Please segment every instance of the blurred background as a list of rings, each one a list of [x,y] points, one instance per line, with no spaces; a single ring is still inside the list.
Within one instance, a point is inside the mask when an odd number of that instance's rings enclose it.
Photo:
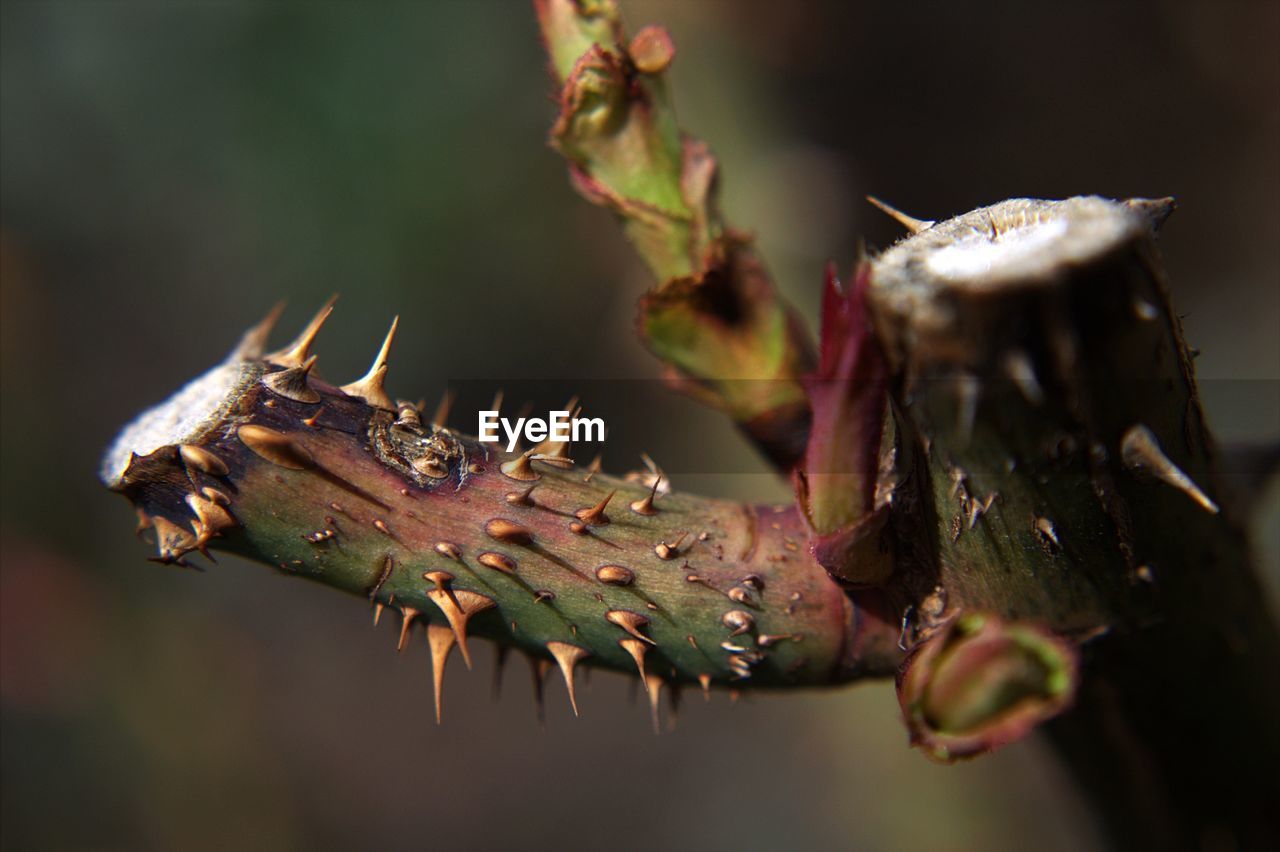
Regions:
[[[202,575],[147,563],[128,503],[105,492],[95,478],[99,453],[125,421],[213,363],[277,298],[289,299],[283,339],[335,290],[344,296],[320,343],[321,372],[343,382],[363,372],[392,314],[404,316],[390,380],[394,394],[432,399],[449,383],[473,389],[547,379],[548,406],[578,387],[629,389],[585,401],[612,426],[605,466],[625,471],[647,450],[674,475],[675,487],[764,500],[789,497],[724,420],[658,388],[657,368],[630,331],[645,274],[606,214],[575,197],[546,138],[554,107],[531,9],[523,2],[3,2],[0,22],[2,330],[0,544],[0,849],[651,849],[1064,850],[1096,847],[1094,823],[1043,745],[1033,740],[964,766],[936,767],[908,749],[889,684],[802,695],[685,701],[677,730],[655,738],[624,677],[596,674],[573,721],[559,685],[549,682],[546,729],[536,722],[524,665],[511,666],[495,703],[483,657],[476,673],[450,671],[445,727],[433,726],[426,649],[394,655],[394,624],[372,630],[364,603],[228,557]],[[671,78],[684,125],[713,144],[723,166],[725,208],[736,225],[753,228],[783,289],[812,320],[825,258],[848,268],[861,235],[875,248],[899,237],[897,226],[861,200],[871,192],[921,218],[941,218],[1011,196],[1177,196],[1180,208],[1161,234],[1176,305],[1185,315],[1210,420],[1223,442],[1275,441],[1280,435],[1280,10],[1277,2],[932,4],[622,0],[631,27],[664,22],[679,46]],[[1253,520],[1273,594],[1280,544],[1276,489]],[[454,422],[473,430],[474,406]]]

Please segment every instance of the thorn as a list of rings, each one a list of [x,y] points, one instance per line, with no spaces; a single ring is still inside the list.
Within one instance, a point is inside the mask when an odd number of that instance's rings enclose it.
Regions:
[[[569,528],[571,532],[577,535],[586,535],[588,532],[587,526],[580,521],[570,521]]]
[[[502,518],[493,518],[487,522],[484,529],[489,536],[497,541],[520,546],[527,546],[533,543],[534,539],[533,533],[525,527],[512,521]]]
[[[152,521],[156,533],[158,558],[164,564],[183,564],[182,557],[196,547],[196,538],[192,533],[160,515],[155,515]]]
[[[399,317],[395,316],[369,371],[362,378],[338,388],[348,395],[360,398],[372,406],[396,412],[397,407],[385,391],[384,382],[388,366],[389,353],[397,331]]]
[[[1142,214],[1147,220],[1152,230],[1156,231],[1160,229],[1164,223],[1176,208],[1176,201],[1172,196],[1156,199],[1147,199],[1141,198],[1129,199],[1124,202],[1125,206]]]
[[[500,414],[504,398],[504,392],[501,388],[496,391],[491,403],[490,409]]]
[[[532,506],[536,505],[531,496],[537,485],[536,483],[529,486],[521,492],[510,492],[505,495],[505,501],[511,505]]]
[[[730,610],[723,614],[721,620],[723,625],[731,630],[730,636],[734,637],[747,633],[754,628],[754,616],[742,610]]]
[[[575,716],[580,716],[576,700],[574,681],[574,668],[579,661],[590,655],[590,652],[583,648],[567,643],[556,641],[550,641],[545,644],[555,659],[559,667],[566,685],[571,705]]]
[[[331,313],[338,296],[333,295],[317,313],[300,334],[286,349],[278,351],[266,356],[266,360],[286,367],[303,367],[308,360],[309,350],[320,330]]]
[[[285,308],[285,302],[281,301],[276,303],[263,319],[246,331],[229,357],[243,361],[251,361],[260,359],[265,351],[270,334],[277,323]]]
[[[663,476],[663,471],[648,454],[642,452],[640,455],[642,460],[646,467],[653,476],[659,477]]]
[[[429,571],[423,573],[423,578],[435,584],[436,588],[447,593],[451,592],[450,583],[455,579],[453,574],[446,571]]]
[[[192,528],[196,534],[195,548],[212,561],[216,562],[207,551],[206,546],[210,539],[221,534],[221,530],[237,527],[237,521],[218,503],[201,495],[189,494],[184,498],[186,503],[196,517],[191,523]]]
[[[642,615],[625,610],[609,610],[606,614],[606,620],[618,627],[637,639],[648,644],[657,646],[655,642],[639,631],[649,623],[649,619]]]
[[[514,560],[502,554],[489,551],[481,553],[477,558],[477,561],[484,566],[512,576],[516,575],[517,564]]]
[[[875,207],[892,218],[904,227],[909,233],[913,235],[932,227],[937,223],[933,220],[923,220],[912,217],[873,196],[867,194],[866,199]]]
[[[551,665],[550,661],[539,657],[530,656],[528,659],[533,680],[533,686],[535,705],[537,718],[540,725],[545,725],[544,683],[546,674],[549,670]]]
[[[194,468],[212,476],[223,477],[229,473],[229,468],[219,457],[207,449],[196,445],[183,444],[179,448],[179,454],[185,465],[189,468]]]
[[[1181,491],[1210,513],[1218,514],[1219,506],[1211,499],[1179,468],[1165,455],[1154,433],[1146,425],[1136,424],[1126,431],[1121,442],[1121,455],[1124,466],[1132,470],[1144,470],[1162,482]]]
[[[658,495],[664,495],[670,492],[670,481],[649,455],[645,453],[640,453],[647,472],[635,471],[629,472],[625,478],[627,482],[634,482],[642,484],[646,487],[651,487],[658,482]]]
[[[495,645],[494,665],[491,692],[492,700],[498,700],[501,694],[502,678],[509,650],[508,646],[504,645]]]
[[[1006,373],[1026,400],[1033,405],[1040,405],[1043,401],[1044,396],[1043,391],[1037,379],[1031,359],[1025,351],[1019,350],[1012,350],[1006,354],[1003,360],[1003,366]]]
[[[1045,540],[1053,545],[1057,549],[1061,549],[1061,543],[1057,535],[1055,527],[1052,521],[1045,517],[1036,517],[1034,523],[1034,530]]]
[[[659,704],[661,696],[661,692],[664,682],[660,676],[655,674],[649,674],[644,677],[644,683],[649,701],[652,727],[655,735],[660,734],[660,711]]]
[[[300,366],[292,367],[265,375],[261,380],[264,385],[280,396],[302,403],[311,404],[320,402],[321,396],[308,384],[308,377],[318,357],[313,355]]]
[[[453,631],[444,625],[431,623],[427,625],[427,636],[432,660],[433,672],[433,685],[436,719],[438,726],[442,722],[443,688],[445,669],[449,655],[455,643],[455,637]]]
[[[704,698],[704,702],[709,703],[710,701],[711,674],[699,674],[698,679],[702,692]]]
[[[446,389],[432,417],[430,422],[434,427],[441,428],[446,427],[448,418],[454,399],[454,394],[452,390]]]
[[[654,501],[660,484],[662,480],[660,476],[655,479],[652,489],[645,498],[631,502],[629,508],[637,514],[648,516],[656,515],[659,511],[654,505]]]
[[[571,441],[556,441],[549,436],[533,447],[532,452],[536,455],[543,455],[547,460],[556,459],[563,460],[568,458]],[[577,418],[581,411],[581,407],[578,403],[578,398],[575,394],[565,403],[563,410],[570,412],[570,418]]]
[[[759,634],[757,637],[757,645],[763,648],[767,648],[787,640],[801,641],[803,638],[803,634]]]
[[[600,472],[602,465],[602,453],[598,453],[587,467],[583,482],[588,484],[593,476]]]
[[[616,492],[614,489],[593,507],[580,509],[574,513],[577,518],[588,525],[595,526],[608,525],[610,520],[604,511]]]
[[[451,542],[441,540],[434,545],[434,550],[439,554],[447,558],[457,561],[461,561],[461,550],[458,545]]]
[[[497,605],[493,599],[481,594],[467,590],[453,590],[441,587],[425,593],[444,614],[454,635],[468,670],[472,669],[472,662],[467,643],[467,625],[471,616]]]
[[[681,544],[687,536],[687,532],[685,532],[673,543],[669,543],[665,541],[661,541],[655,546],[654,551],[659,558],[666,560],[670,560],[676,558],[679,554],[679,548]]]
[[[622,566],[614,565],[605,565],[598,568],[595,573],[597,578],[602,582],[611,585],[624,586],[631,585],[634,580],[634,573],[629,569]]]
[[[533,481],[540,478],[540,474],[532,468],[531,459],[534,453],[530,450],[511,460],[500,465],[499,469],[501,473],[511,479],[519,481]]]
[[[635,662],[640,677],[643,682],[645,675],[644,661],[647,651],[647,647],[644,642],[634,639],[621,639],[618,644],[629,653]]]
[[[383,603],[379,602],[375,602],[373,606],[373,624],[375,628],[378,626],[380,619],[385,607]]]
[[[256,455],[273,464],[292,470],[304,470],[314,466],[314,460],[309,452],[301,445],[284,433],[256,424],[244,424],[239,427],[236,434],[240,441]]]
[[[410,630],[413,620],[419,615],[419,610],[409,607],[402,607],[402,622],[397,647],[397,652],[403,652]]]
[[[957,399],[957,422],[960,441],[966,444],[971,436],[976,416],[981,389],[981,382],[976,376],[967,372],[961,372],[955,376],[954,380]]]

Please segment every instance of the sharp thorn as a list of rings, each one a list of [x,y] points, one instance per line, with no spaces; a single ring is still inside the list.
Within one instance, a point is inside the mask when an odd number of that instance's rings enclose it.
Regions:
[[[606,620],[622,629],[636,639],[651,645],[657,645],[654,641],[639,631],[649,623],[649,619],[642,615],[626,610],[611,610],[606,613]]]
[[[907,214],[882,201],[874,196],[868,195],[867,200],[874,206],[892,218],[904,227],[907,231],[913,235],[932,227],[937,223],[933,220],[921,220]]]
[[[539,725],[545,725],[544,679],[551,664],[549,660],[528,656],[533,682],[533,688],[536,714]]]
[[[495,606],[495,601],[487,596],[467,590],[454,590],[443,588],[437,588],[427,592],[428,596],[443,612],[455,637],[467,668],[472,669],[472,661],[467,642],[467,625],[470,618],[475,614]]]
[[[453,631],[444,625],[431,623],[427,625],[427,636],[432,660],[433,672],[433,686],[436,720],[438,725],[442,723],[443,687],[445,669],[449,655],[455,643],[455,637]]]
[[[576,700],[574,681],[574,669],[578,662],[590,655],[590,652],[583,648],[567,643],[556,641],[549,641],[545,645],[555,659],[563,676],[574,715],[579,717],[579,712]]]
[[[448,418],[454,399],[454,394],[452,390],[446,389],[431,419],[430,423],[435,427],[442,428],[446,426]]]
[[[657,515],[659,510],[655,507],[654,502],[657,493],[662,480],[661,475],[655,478],[651,491],[645,498],[634,501],[630,503],[630,509],[637,514],[648,516]]]
[[[498,467],[501,473],[511,479],[519,481],[533,481],[540,478],[540,474],[532,468],[531,459],[534,454],[532,450],[521,454],[515,458],[503,463]]]
[[[1021,350],[1013,350],[1006,354],[1003,364],[1006,373],[1026,400],[1034,405],[1038,405],[1043,401],[1044,395],[1040,384],[1036,377],[1033,365],[1027,353]]]
[[[1192,479],[1166,456],[1153,432],[1146,425],[1136,424],[1126,431],[1121,442],[1121,458],[1127,468],[1144,470],[1162,482],[1180,490],[1208,512],[1218,514],[1219,506],[1201,490]]]
[[[337,296],[333,295],[317,313],[294,341],[286,348],[270,354],[265,359],[269,361],[287,367],[302,367],[308,359],[310,348],[313,344],[319,332],[332,312]]]
[[[384,382],[388,366],[389,353],[398,328],[399,317],[396,315],[369,371],[361,378],[340,388],[347,395],[362,398],[368,405],[396,412],[397,406],[385,391]]]
[[[661,693],[664,683],[661,677],[655,674],[647,674],[644,679],[644,684],[649,701],[652,727],[655,735],[660,734],[660,704]]]
[[[623,639],[619,641],[619,645],[630,654],[635,662],[641,681],[645,676],[645,670],[644,663],[647,650],[647,645],[639,640],[633,639]]]
[[[962,444],[967,444],[972,434],[982,387],[979,379],[972,374],[964,372],[954,377],[954,384],[957,401],[957,422],[959,437]]]
[[[402,607],[402,623],[397,645],[397,652],[403,652],[413,621],[420,612],[412,607]]]
[[[505,645],[496,645],[495,650],[493,676],[492,680],[491,693],[493,699],[497,700],[501,697],[502,679],[509,651],[509,647]]]
[[[1172,196],[1156,199],[1137,198],[1127,200],[1123,203],[1131,209],[1137,211],[1146,218],[1153,231],[1158,231],[1163,224],[1176,208],[1176,201]]]
[[[237,359],[243,361],[251,361],[260,359],[264,354],[269,337],[285,308],[285,301],[280,301],[270,310],[264,318],[245,332],[237,345],[232,351],[229,359]]]
[[[580,520],[589,525],[596,526],[606,525],[611,522],[605,511],[610,501],[617,492],[613,490],[594,506],[577,510],[574,515]]]

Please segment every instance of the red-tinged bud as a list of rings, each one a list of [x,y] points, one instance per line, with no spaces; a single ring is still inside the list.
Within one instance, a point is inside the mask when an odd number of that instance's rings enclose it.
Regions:
[[[987,752],[1021,738],[1039,723],[1057,715],[1069,706],[1078,684],[1077,652],[1069,644],[1032,623],[1006,622],[987,614],[966,614],[946,629],[920,645],[905,662],[898,677],[898,695],[914,743],[936,760],[946,762]]]

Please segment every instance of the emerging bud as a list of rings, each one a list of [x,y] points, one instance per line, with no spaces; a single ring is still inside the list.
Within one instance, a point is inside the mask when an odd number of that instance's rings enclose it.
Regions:
[[[898,695],[914,744],[924,748],[931,758],[945,762],[990,751],[1024,736],[1037,724],[1062,712],[1070,704],[1078,682],[1077,653],[1068,644],[1034,624],[1008,623],[988,614],[970,614],[957,619],[949,628],[921,644],[905,662],[898,678]]]

